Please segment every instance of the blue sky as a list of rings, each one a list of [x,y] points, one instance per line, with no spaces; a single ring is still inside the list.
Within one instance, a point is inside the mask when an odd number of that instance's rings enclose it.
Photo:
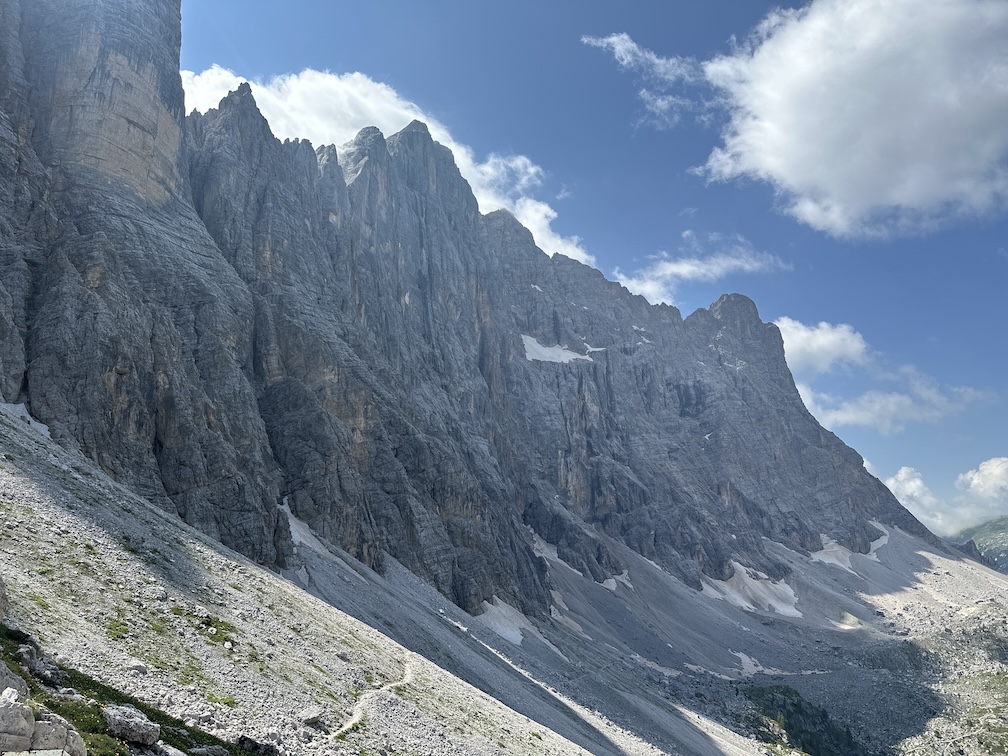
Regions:
[[[458,1],[349,3],[241,0],[183,0],[182,68],[188,107],[205,110],[245,79],[277,135],[340,145],[365,125],[377,125],[387,136],[418,117],[454,152],[484,211],[506,206],[532,230],[542,248],[581,259],[653,301],[669,301],[686,315],[730,290],[754,298],[764,320],[779,322],[794,376],[812,413],[866,458],[872,469],[930,527],[944,533],[1008,512],[1008,392],[1006,347],[1008,251],[1008,3],[1003,0],[826,0],[778,5],[738,0],[709,3],[617,3],[587,0],[493,4]]]

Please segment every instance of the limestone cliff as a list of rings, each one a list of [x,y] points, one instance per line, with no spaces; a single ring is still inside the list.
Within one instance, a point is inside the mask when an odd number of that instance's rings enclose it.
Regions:
[[[730,295],[684,319],[675,308],[651,305],[578,262],[542,254],[527,231],[506,213],[481,214],[450,153],[418,122],[387,138],[372,128],[341,148],[275,140],[245,85],[207,114],[184,117],[178,70],[179,0],[82,2],[0,0],[0,393],[6,401],[24,401],[64,444],[76,445],[110,472],[220,540],[268,564],[289,558],[290,537],[281,502],[316,531],[374,567],[388,552],[470,611],[495,594],[535,614],[548,609],[549,577],[533,546],[533,533],[554,546],[566,563],[602,582],[623,570],[609,545],[615,538],[699,589],[701,574],[727,579],[734,560],[778,577],[787,570],[764,549],[764,537],[803,553],[821,548],[822,533],[861,553],[879,533],[869,520],[926,532],[862,466],[862,460],[805,411],[786,366],[780,335],[744,296]]]

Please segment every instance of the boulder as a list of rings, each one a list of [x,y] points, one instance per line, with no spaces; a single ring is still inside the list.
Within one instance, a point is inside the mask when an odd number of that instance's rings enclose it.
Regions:
[[[299,712],[297,716],[298,720],[304,724],[309,725],[314,725],[318,723],[324,714],[324,709],[320,706],[315,704],[307,707]]]
[[[53,751],[58,752],[65,756],[87,756],[87,751],[83,739],[70,723],[58,715],[51,713],[44,713],[36,720],[30,747],[30,751]]]
[[[19,702],[20,696],[13,688],[6,688],[0,696],[0,753],[27,751],[31,746],[35,725],[34,714],[29,707]]]
[[[0,662],[0,690],[12,689],[22,698],[27,698],[29,691],[26,681],[9,669],[4,663]]]
[[[102,710],[102,714],[113,736],[131,743],[150,746],[156,744],[160,736],[160,726],[147,718],[141,711],[130,705],[109,705]]]

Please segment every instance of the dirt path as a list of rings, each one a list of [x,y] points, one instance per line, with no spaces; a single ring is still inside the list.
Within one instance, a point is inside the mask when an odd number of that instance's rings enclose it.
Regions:
[[[333,737],[337,738],[350,732],[362,721],[371,699],[380,694],[387,691],[393,691],[412,682],[413,678],[413,668],[412,659],[407,657],[402,678],[396,681],[390,682],[378,688],[365,691],[357,701],[348,720],[337,730],[333,733]]]

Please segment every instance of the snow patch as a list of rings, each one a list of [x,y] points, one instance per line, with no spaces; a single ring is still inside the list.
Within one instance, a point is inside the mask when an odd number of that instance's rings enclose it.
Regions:
[[[560,592],[554,589],[551,589],[550,593],[556,605],[561,609],[565,611],[569,611],[569,608]]]
[[[858,574],[852,569],[850,559],[853,553],[825,534],[821,534],[822,550],[810,554],[812,560],[835,566],[853,574]]]
[[[533,545],[535,554],[544,558],[550,562],[560,564],[583,578],[584,574],[570,565],[559,557],[556,546],[545,541],[537,534],[533,532]]]
[[[482,602],[483,613],[476,617],[475,620],[505,640],[515,645],[521,645],[524,639],[522,628],[528,626],[528,620],[516,609],[494,596],[493,603]]]
[[[598,348],[590,346],[587,342],[584,342],[584,345],[588,353],[605,351],[607,348]]]
[[[585,633],[582,626],[570,617],[565,616],[559,611],[555,605],[551,605],[550,610],[551,618],[560,624],[572,630],[587,640],[593,640],[590,636]]]
[[[714,580],[706,576],[702,576],[703,594],[716,599],[723,600],[747,611],[768,611],[791,617],[803,617],[802,613],[796,608],[798,598],[793,589],[784,581],[771,581],[765,574],[732,560],[734,575],[727,581]]]
[[[515,645],[522,645],[526,633],[533,635],[564,660],[569,662],[568,658],[553,644],[543,636],[533,624],[516,608],[494,596],[492,604],[486,601],[482,602],[483,613],[473,619],[505,640]]]
[[[661,665],[636,653],[632,653],[631,659],[642,666],[657,672],[667,677],[677,677],[683,674],[679,671],[668,668]]]
[[[618,582],[621,583],[632,590],[636,590],[633,585],[629,578],[628,570],[624,570],[620,575],[613,576],[613,579]]]
[[[668,574],[665,569],[658,564],[652,560],[645,557],[641,556],[641,560],[642,559],[654,568],[659,571],[663,573]]]
[[[288,502],[288,497],[284,497],[282,506],[280,508],[288,517],[289,525],[293,542],[295,546],[305,546],[323,555],[329,554],[329,550],[326,547],[315,535],[308,524],[293,515]]]
[[[16,419],[25,423],[31,428],[42,435],[46,438],[51,440],[49,427],[33,418],[27,410],[26,405],[22,404],[14,404],[0,403],[0,411],[7,415],[12,419]]]
[[[685,663],[684,666],[689,669],[697,673],[701,673],[713,676],[722,680],[730,681],[734,679],[726,675],[709,670],[701,666],[688,663]]]
[[[611,591],[611,592],[615,592],[617,588],[617,584],[615,578],[609,578],[599,584],[603,587]]]
[[[531,288],[532,288],[541,293],[543,292],[543,289],[539,287],[539,286],[535,284],[531,284]]]
[[[581,355],[570,350],[565,346],[558,345],[546,346],[537,341],[534,337],[522,334],[527,360],[560,363],[568,363],[578,360],[594,361],[587,355]]]
[[[742,677],[751,677],[757,674],[763,674],[782,675],[786,674],[784,671],[772,668],[766,668],[755,659],[741,652],[734,652],[729,649],[730,653],[739,658],[741,665],[741,671]]]
[[[871,542],[869,553],[867,557],[877,562],[879,560],[876,552],[881,548],[888,544],[890,535],[888,529],[879,522],[872,519],[869,523],[884,534]]]

